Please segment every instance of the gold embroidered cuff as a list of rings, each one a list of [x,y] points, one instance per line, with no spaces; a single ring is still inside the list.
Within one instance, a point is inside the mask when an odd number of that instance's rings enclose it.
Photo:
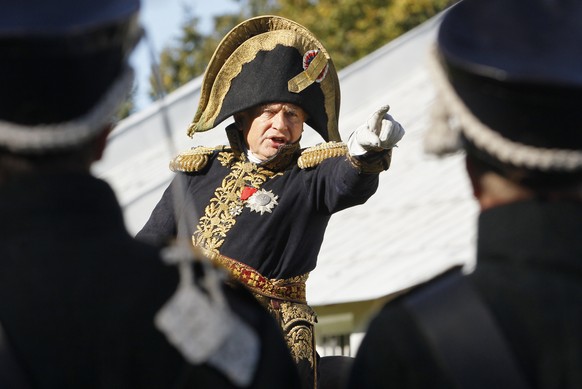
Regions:
[[[381,152],[363,156],[359,157],[352,156],[348,154],[348,159],[351,163],[360,173],[367,174],[376,174],[389,169],[391,161],[392,153],[392,149],[388,149]]]

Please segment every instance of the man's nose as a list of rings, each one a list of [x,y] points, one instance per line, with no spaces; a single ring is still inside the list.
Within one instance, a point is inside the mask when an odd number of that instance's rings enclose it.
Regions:
[[[273,121],[273,127],[278,129],[278,130],[282,132],[288,130],[288,126],[287,119],[284,112],[280,111],[274,116]]]

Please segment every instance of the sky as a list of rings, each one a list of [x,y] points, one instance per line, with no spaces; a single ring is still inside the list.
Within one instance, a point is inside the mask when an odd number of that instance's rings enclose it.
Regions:
[[[239,3],[234,0],[142,0],[140,19],[145,29],[148,40],[143,39],[137,47],[130,60],[136,72],[136,82],[138,86],[135,102],[138,111],[147,107],[150,103],[148,95],[149,85],[149,77],[152,61],[150,51],[150,47],[154,50],[156,61],[162,49],[178,37],[181,25],[184,21],[184,6],[189,7],[194,15],[200,17],[200,29],[204,32],[208,32],[212,25],[213,16],[229,12],[238,11]]]

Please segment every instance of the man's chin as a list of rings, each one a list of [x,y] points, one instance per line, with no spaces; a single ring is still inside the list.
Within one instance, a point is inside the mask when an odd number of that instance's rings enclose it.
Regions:
[[[262,161],[265,161],[273,157],[277,154],[278,150],[279,149],[268,149],[270,150],[265,150],[265,151],[259,154],[255,154],[257,153],[253,154]]]
[[[266,159],[271,158],[277,154],[283,145],[276,145],[278,146],[267,147],[262,154]]]

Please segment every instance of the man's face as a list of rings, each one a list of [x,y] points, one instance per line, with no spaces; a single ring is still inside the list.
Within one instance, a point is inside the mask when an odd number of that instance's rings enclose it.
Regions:
[[[262,160],[265,160],[275,155],[280,147],[286,144],[297,142],[300,138],[303,131],[303,125],[307,116],[303,109],[293,104],[287,103],[270,103],[253,108],[241,114],[242,122],[242,132],[248,148],[255,156]]]

